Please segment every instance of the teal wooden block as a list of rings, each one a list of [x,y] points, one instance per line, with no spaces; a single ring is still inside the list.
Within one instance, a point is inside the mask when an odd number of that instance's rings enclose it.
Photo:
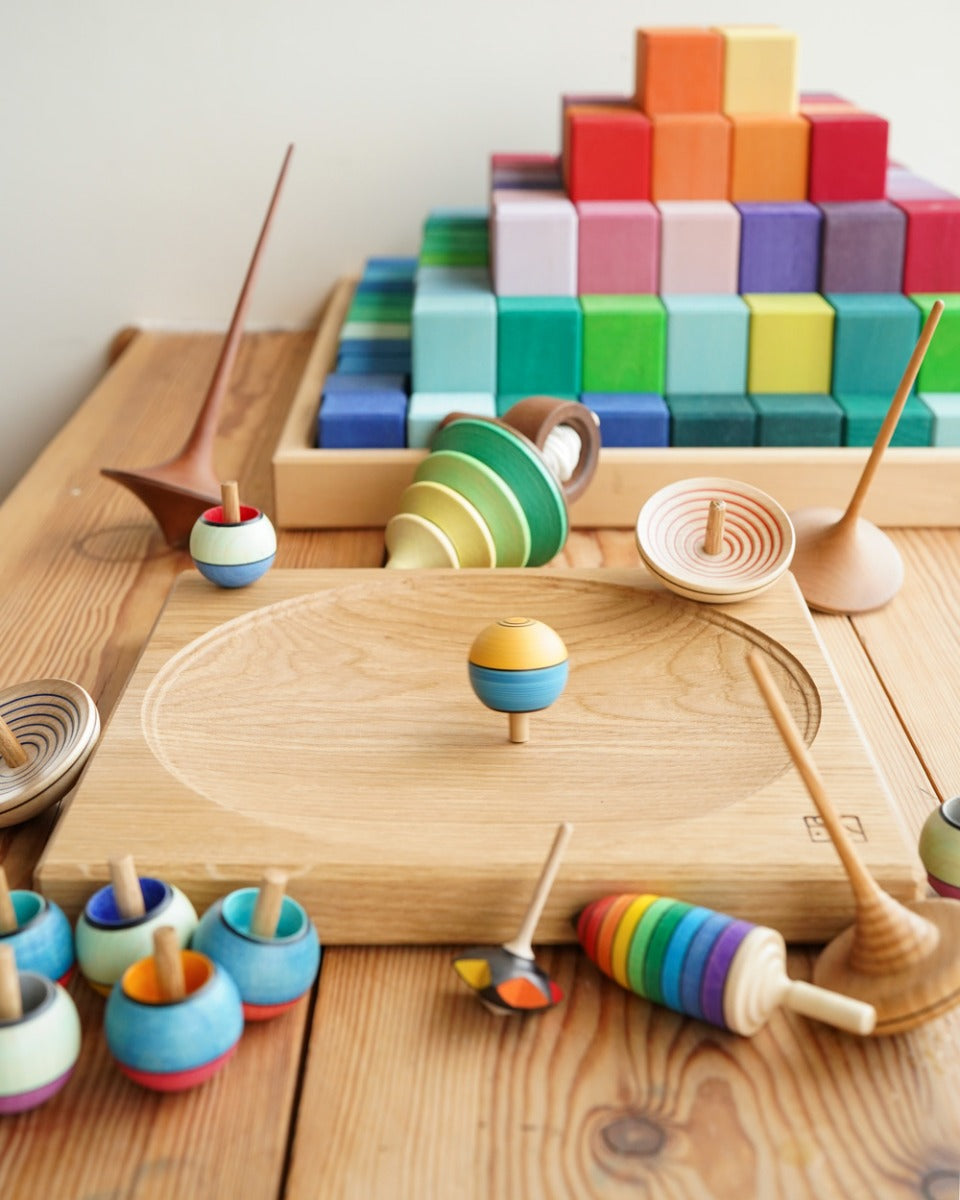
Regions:
[[[495,297],[488,291],[424,291],[417,288],[412,316],[412,392],[469,392],[494,394],[496,387],[497,359],[497,313]]]
[[[652,295],[591,296],[579,298],[583,314],[583,370],[582,391],[599,393],[616,392],[664,394],[666,314],[660,297]]]
[[[667,318],[665,387],[667,395],[717,395],[742,394],[746,388],[750,309],[738,295],[681,295],[662,296]]]
[[[832,396],[817,394],[756,394],[748,397],[757,415],[757,444],[761,446],[842,446],[844,416],[843,411]]]
[[[441,421],[452,412],[462,412],[477,416],[491,418],[496,416],[494,397],[489,393],[431,393],[415,392],[410,396],[407,412],[407,447],[417,449],[428,448]]]
[[[890,405],[891,397],[887,395],[836,395],[836,399],[844,414],[844,445],[857,447],[872,446]],[[893,446],[928,446],[932,444],[933,430],[933,412],[916,394],[908,398],[890,443]]]
[[[501,418],[516,403],[534,393],[519,393],[498,394],[496,398],[496,415]],[[579,394],[569,393],[550,392],[549,394],[558,399],[569,402],[578,402],[580,398]]]
[[[667,396],[667,403],[671,417],[671,445],[678,447],[694,447],[751,446],[756,444],[757,413],[745,395],[712,395],[690,396]]]
[[[886,394],[891,398],[899,383],[919,335],[921,320],[920,308],[904,295],[895,293],[828,293],[825,298],[835,310],[832,390],[835,395],[869,394]]]
[[[582,312],[577,298],[559,296],[525,297],[498,297],[498,356],[497,391],[501,394],[578,394],[581,386],[582,356]]]
[[[920,393],[919,397],[933,413],[933,427],[931,443],[933,446],[954,447],[960,446],[960,393]]]

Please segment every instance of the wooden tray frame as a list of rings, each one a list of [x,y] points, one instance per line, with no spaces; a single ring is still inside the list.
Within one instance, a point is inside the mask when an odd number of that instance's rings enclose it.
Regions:
[[[422,450],[320,450],[313,447],[317,407],[324,379],[335,363],[339,335],[357,280],[343,277],[331,292],[307,363],[272,458],[275,521],[281,528],[383,527],[398,508],[399,497],[427,452]],[[789,511],[812,504],[846,508],[870,451],[865,448],[742,448],[608,448],[601,451],[599,466],[591,486],[571,508],[571,524],[578,528],[631,528],[644,501],[657,489],[683,478],[708,475],[739,479],[769,492]],[[960,450],[952,448],[893,448],[887,451],[867,499],[863,515],[878,525],[893,527],[960,525]]]

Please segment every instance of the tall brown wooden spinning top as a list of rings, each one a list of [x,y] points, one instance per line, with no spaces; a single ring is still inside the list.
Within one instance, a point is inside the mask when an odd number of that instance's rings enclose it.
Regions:
[[[197,519],[203,512],[219,503],[221,486],[213,464],[213,446],[222,402],[238,351],[257,273],[268,234],[271,227],[293,150],[292,143],[287,149],[269,206],[207,394],[192,430],[179,454],[174,458],[155,466],[134,471],[104,468],[100,473],[128,487],[150,510],[160,525],[165,540],[171,545],[185,544]]]
[[[814,983],[873,1004],[877,1015],[874,1035],[891,1034],[911,1029],[960,1003],[960,904],[948,899],[922,900],[903,906],[881,889],[863,865],[827,794],[815,763],[761,655],[753,650],[747,660],[781,735],[832,840],[853,888],[856,908],[855,923],[829,943],[815,963]]]
[[[806,508],[790,514],[796,534],[796,546],[791,569],[810,608],[830,613],[847,614],[867,611],[881,607],[897,593],[903,581],[903,564],[896,546],[882,530],[860,516],[867,492],[895,430],[942,312],[944,303],[938,299],[932,306],[846,511],[825,507]]]

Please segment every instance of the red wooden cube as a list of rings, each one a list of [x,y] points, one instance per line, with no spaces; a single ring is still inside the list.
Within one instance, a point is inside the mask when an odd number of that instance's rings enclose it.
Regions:
[[[885,193],[889,123],[884,118],[855,109],[830,111],[807,108],[802,113],[810,125],[809,199],[813,202],[882,199]]]
[[[632,107],[570,105],[565,112],[563,155],[564,180],[571,201],[592,200],[627,200],[650,199],[650,162],[651,126],[648,118]]]
[[[907,293],[926,292],[960,292],[960,198],[939,199],[897,200],[895,204],[906,213],[907,222],[903,280],[903,291]]]

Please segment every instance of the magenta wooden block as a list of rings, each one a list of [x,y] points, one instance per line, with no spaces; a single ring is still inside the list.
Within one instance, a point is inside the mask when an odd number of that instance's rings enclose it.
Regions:
[[[796,202],[743,202],[736,205],[741,217],[739,291],[745,293],[815,292],[818,288],[820,273],[821,213],[817,206],[804,201]]]
[[[907,227],[903,282],[903,292],[960,292],[960,199],[930,200],[903,200],[896,203],[907,215]]]
[[[575,207],[562,192],[520,189],[499,189],[493,195],[491,223],[491,260],[494,291],[499,296],[539,296],[560,295],[573,296],[577,294],[577,263],[578,223]]]
[[[720,200],[692,201],[660,201],[661,235],[660,292],[664,294],[677,293],[735,293],[738,289],[740,242],[740,214],[730,202]]]
[[[822,292],[876,293],[883,292],[898,292],[902,289],[906,230],[906,216],[900,208],[886,200],[821,203],[823,216],[820,288]]]
[[[648,201],[582,201],[576,205],[579,222],[578,248],[578,293],[583,294],[651,294],[658,292],[660,245],[660,217],[657,208]]]

